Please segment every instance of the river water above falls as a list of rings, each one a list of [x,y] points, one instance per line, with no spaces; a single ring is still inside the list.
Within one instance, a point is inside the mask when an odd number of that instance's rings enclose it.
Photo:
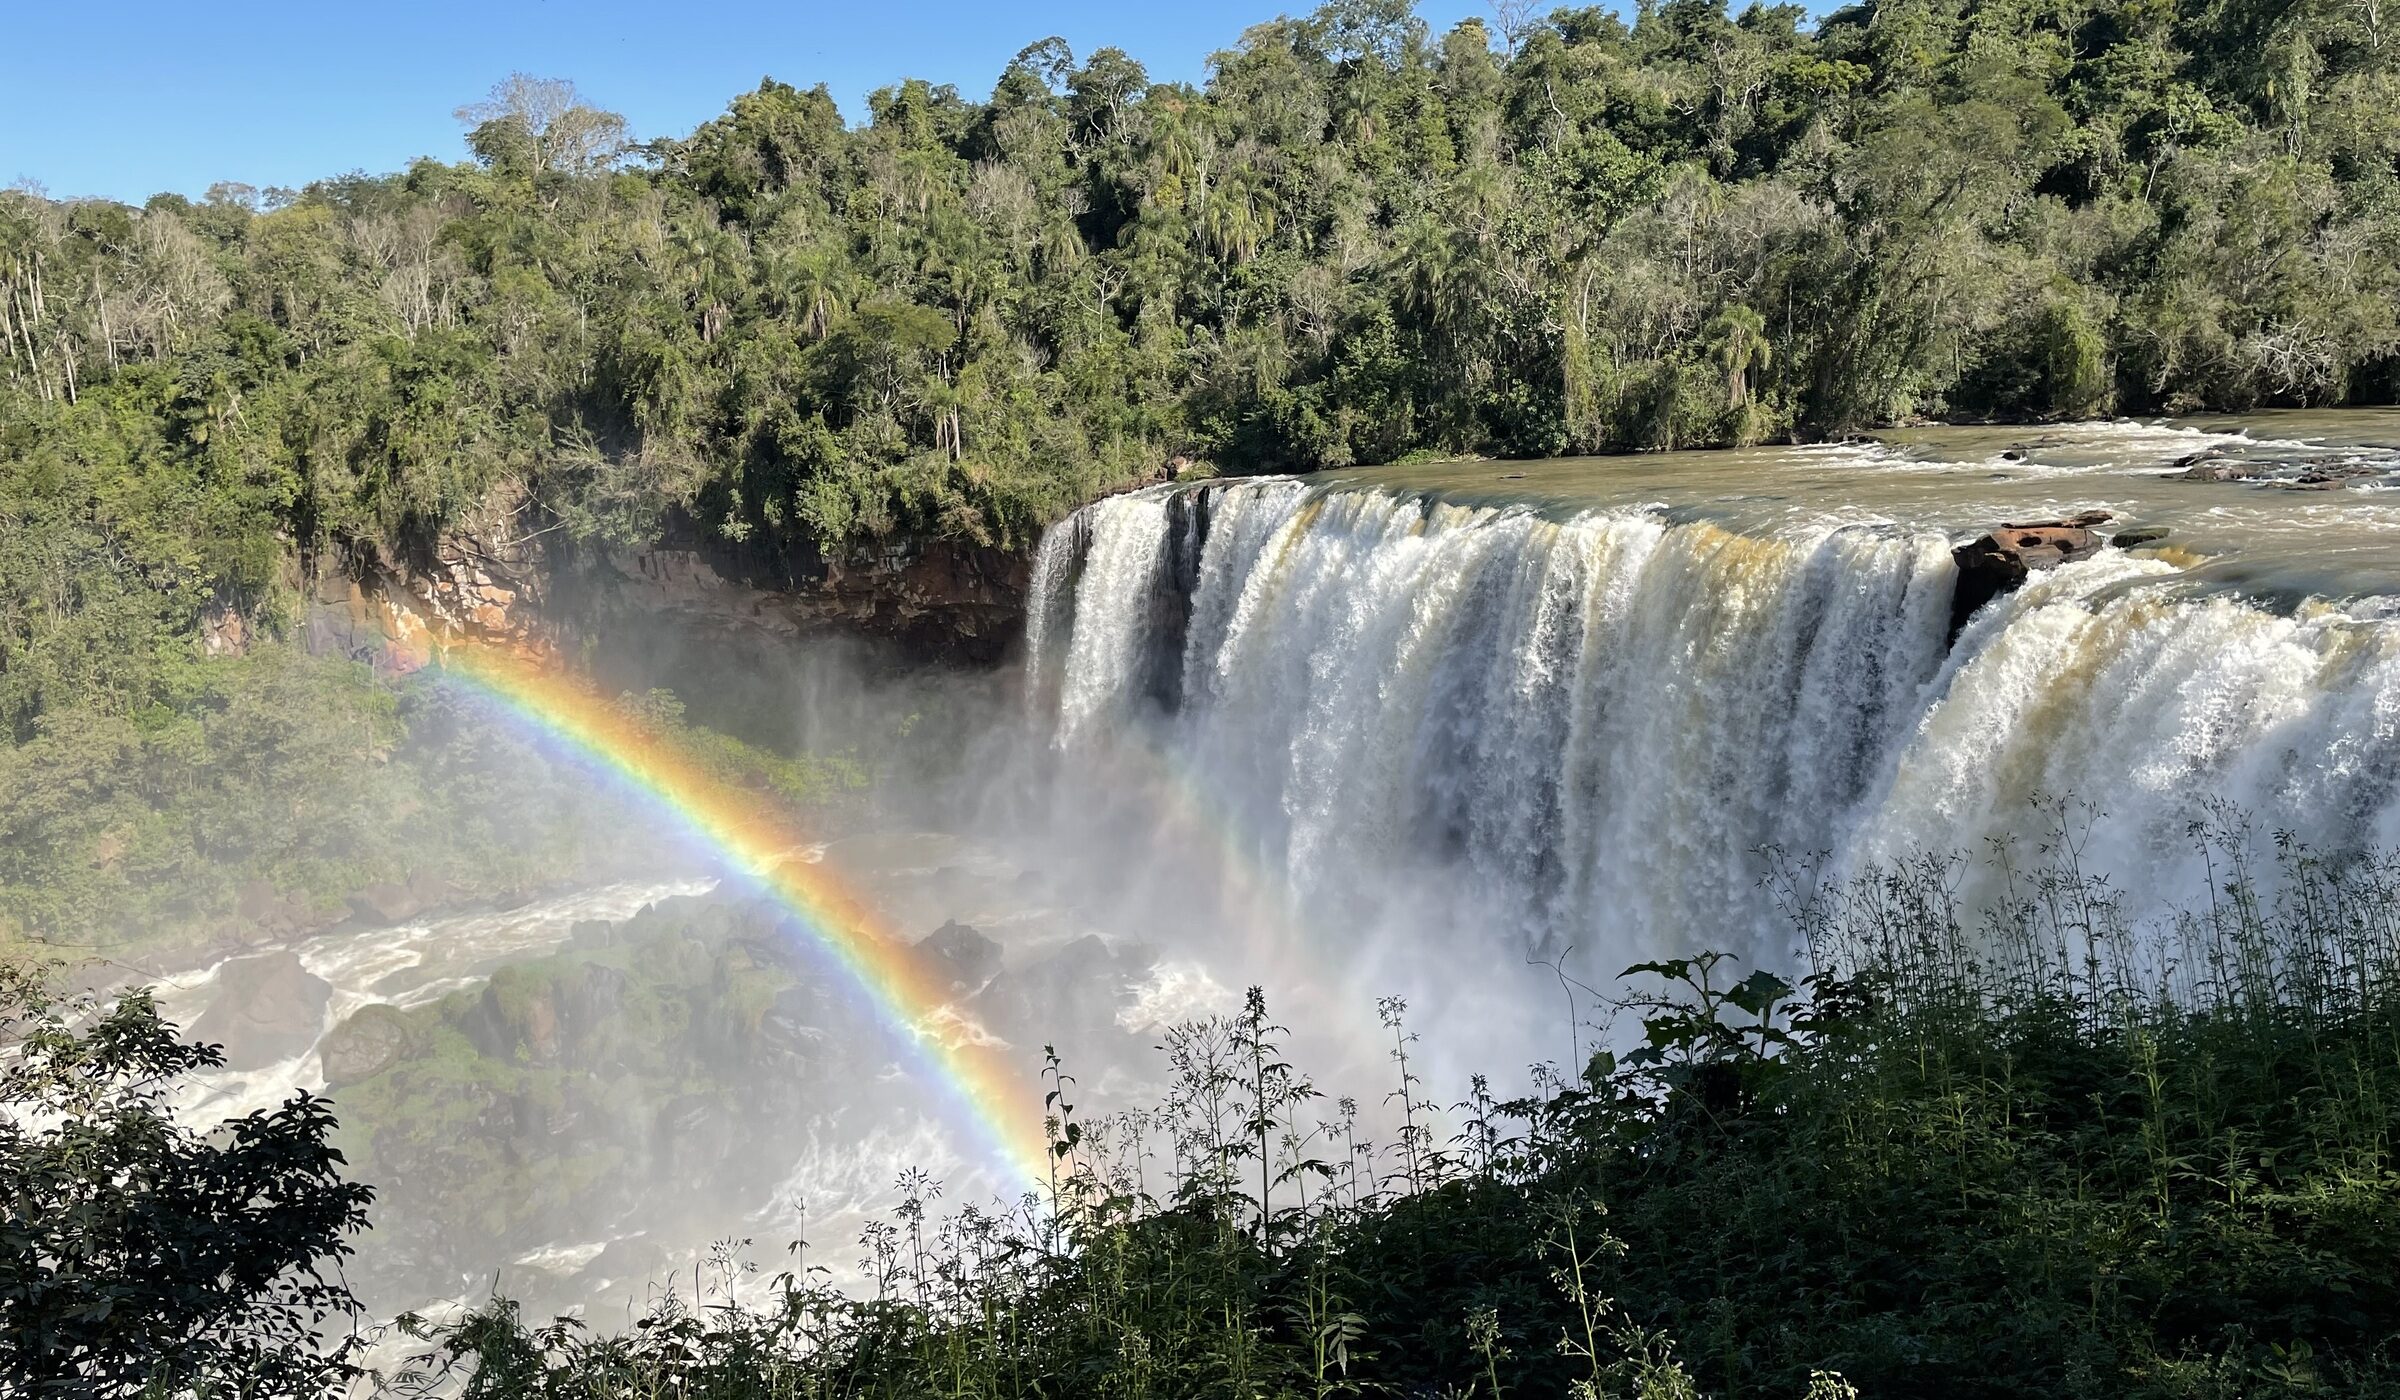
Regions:
[[[1036,722],[1070,760],[1137,749],[1171,774],[1245,863],[1284,883],[1325,956],[1390,938],[1484,948],[1506,961],[1574,954],[1587,974],[1709,945],[1780,960],[1790,943],[1760,882],[1768,847],[1858,870],[1920,851],[1986,854],[1995,838],[2039,839],[2051,823],[2036,799],[2073,796],[2098,809],[2082,858],[2113,876],[2138,911],[2207,894],[2190,824],[2218,800],[2334,855],[2400,839],[2400,415],[2344,412],[2191,423],[1922,430],[1857,444],[1537,463],[1457,463],[1159,488],[1098,502],[1049,532],[1038,559],[1027,644]],[[1951,634],[1955,544],[1995,526],[2090,511],[2169,532],[2158,548],[2114,549],[2033,577]],[[2211,462],[2254,480],[2184,479]]]

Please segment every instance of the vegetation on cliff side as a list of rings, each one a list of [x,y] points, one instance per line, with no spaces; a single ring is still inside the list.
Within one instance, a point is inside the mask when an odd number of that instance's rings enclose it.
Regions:
[[[0,936],[33,938],[71,957],[221,948],[230,940],[276,940],[354,919],[372,927],[451,903],[654,869],[670,847],[626,795],[592,790],[591,772],[497,710],[428,678],[378,678],[364,665],[266,645],[242,657],[157,659],[168,691],[128,714],[101,700],[61,709],[0,754]],[[690,722],[674,694],[658,689],[618,699],[725,783],[752,792],[762,804],[830,819],[866,794],[873,776],[855,755],[794,752]]]

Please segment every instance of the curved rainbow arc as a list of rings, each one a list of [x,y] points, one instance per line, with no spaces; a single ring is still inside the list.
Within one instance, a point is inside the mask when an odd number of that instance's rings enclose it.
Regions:
[[[978,1137],[1028,1188],[1048,1181],[1050,1154],[1040,1098],[1022,1072],[972,1025],[964,1037],[937,1029],[954,999],[949,988],[903,936],[825,866],[790,858],[805,836],[764,810],[753,795],[712,775],[665,739],[572,678],[493,651],[452,646],[438,660],[439,673],[495,700],[531,727],[592,761],[668,814],[717,852],[731,870],[786,908],[862,993],[908,1056],[917,1061]]]

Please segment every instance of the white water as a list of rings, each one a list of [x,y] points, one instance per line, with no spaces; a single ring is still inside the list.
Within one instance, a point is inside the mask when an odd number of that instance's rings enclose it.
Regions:
[[[1794,510],[1738,531],[1638,504],[1571,512],[1274,479],[1139,493],[1093,504],[1044,542],[1029,651],[1037,716],[1067,759],[1132,742],[1152,750],[1204,803],[1248,860],[1286,881],[1323,956],[1361,956],[1390,933],[1436,938],[1514,962],[1571,948],[1585,975],[1610,975],[1633,960],[1712,947],[1780,961],[1790,938],[1761,885],[1761,847],[1830,855],[1844,869],[1925,849],[1983,856],[1993,838],[2039,839],[2049,823],[2035,799],[2071,795],[2100,805],[2085,865],[2112,873],[2137,908],[2206,897],[2189,825],[2216,798],[2332,853],[2400,840],[2400,629],[2377,598],[2277,611],[2186,580],[2174,562],[2116,552],[2048,574],[1984,610],[1949,644],[1953,535],[1842,509]]]
[[[564,944],[580,921],[619,922],[662,900],[705,893],[716,885],[712,878],[607,885],[531,902],[516,909],[456,914],[379,929],[315,934],[288,944],[308,973],[327,982],[330,992],[318,1029],[318,1040],[368,1004],[384,1003],[404,1010],[429,1004],[453,991],[482,982],[494,968],[512,960],[541,956]],[[321,1092],[327,1087],[317,1043],[291,1058],[252,1070],[222,1070],[189,1079],[181,1105],[206,1118],[229,1119],[278,1106],[298,1090]],[[189,1024],[209,1002],[224,961],[201,970],[157,979],[161,1007],[170,1020]],[[270,949],[246,949],[244,958]]]

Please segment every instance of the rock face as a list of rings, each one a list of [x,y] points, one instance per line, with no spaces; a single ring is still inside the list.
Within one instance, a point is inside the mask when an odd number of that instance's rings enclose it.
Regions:
[[[610,550],[580,546],[550,528],[523,494],[503,493],[457,521],[412,558],[387,558],[362,550],[322,559],[305,625],[311,648],[405,671],[420,665],[431,648],[444,640],[469,639],[521,649],[546,650],[603,632],[630,617],[660,619],[681,627],[782,636],[837,630],[887,638],[917,657],[985,664],[997,661],[1020,627],[1031,565],[1024,555],[959,541],[902,539],[825,553],[804,545],[782,551],[727,545],[684,521],[647,550]]]
[[[891,639],[917,655],[989,664],[997,660],[1021,622],[1029,580],[1029,561],[1021,556],[970,544],[937,540],[892,542],[833,557],[771,561],[748,559],[683,544],[609,555],[581,580],[593,606],[668,614],[697,626],[788,635],[838,629]]]
[[[2092,557],[2104,546],[2091,527],[2107,522],[2107,512],[2093,512],[2066,520],[2004,525],[1952,551],[1959,572],[1952,603],[1950,635],[1955,638],[1969,617],[1986,603],[2021,586],[2031,574]]]
[[[228,1068],[239,1070],[260,1069],[306,1051],[319,1038],[331,992],[330,985],[307,971],[296,954],[286,950],[227,961],[217,969],[215,997],[189,1030],[196,1039],[223,1045]]]

